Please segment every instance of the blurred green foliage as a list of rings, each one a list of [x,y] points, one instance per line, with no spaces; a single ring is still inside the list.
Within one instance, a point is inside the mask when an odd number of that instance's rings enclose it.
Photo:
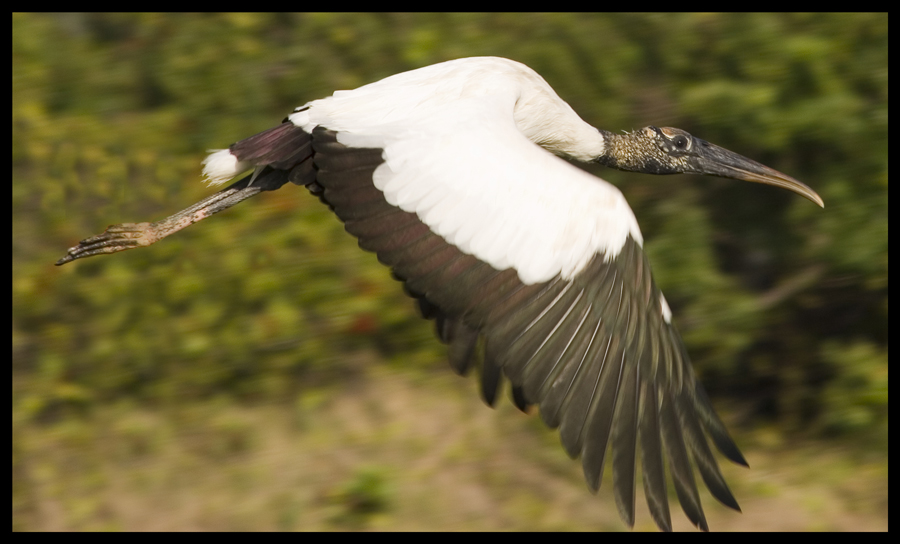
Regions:
[[[334,14],[291,15],[13,14],[13,408],[14,436],[31,426],[89,417],[97,407],[113,404],[168,409],[199,401],[294,402],[296,396],[354,376],[360,351],[373,351],[392,364],[429,369],[443,365],[444,349],[376,257],[361,251],[326,207],[297,187],[266,194],[147,249],[53,267],[66,248],[116,222],[156,220],[199,200],[211,191],[197,181],[204,153],[272,126],[302,103],[427,64],[464,56],[493,55],[518,59],[538,71],[587,122],[609,130],[629,130],[647,125],[676,126],[792,175],[816,189],[827,204],[824,211],[786,191],[728,180],[682,176],[664,178],[590,169],[621,187],[641,223],[657,282],[666,294],[700,376],[713,396],[730,395],[746,423],[776,422],[784,432],[857,438],[887,448],[887,85],[887,14],[452,15]],[[209,430],[219,438],[204,441],[213,454],[252,448],[253,432],[239,417],[224,416]],[[134,453],[154,449],[153,422],[125,417],[121,429]]]
[[[337,525],[349,528],[362,528],[373,517],[388,510],[391,492],[388,488],[388,478],[383,469],[372,467],[366,467],[361,469],[350,479],[333,492],[330,498],[335,510],[330,520]]]

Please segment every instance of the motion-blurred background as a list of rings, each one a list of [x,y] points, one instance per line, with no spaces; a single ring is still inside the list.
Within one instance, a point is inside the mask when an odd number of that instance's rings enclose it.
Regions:
[[[329,211],[303,189],[291,186],[259,196],[149,248],[53,267],[68,247],[116,222],[158,220],[210,194],[198,175],[206,152],[271,127],[299,104],[403,71],[458,57],[489,55],[513,58],[535,68],[588,123],[615,132],[652,124],[680,128],[798,178],[820,193],[825,210],[787,191],[744,182],[692,176],[658,177],[590,169],[621,188],[640,221],[657,282],[666,294],[699,375],[752,467],[723,467],[744,512],[732,513],[702,491],[712,530],[887,530],[888,183],[888,23],[886,14],[726,15],[427,14],[189,15],[14,14],[12,19],[13,247],[12,310],[13,530],[535,530],[622,530],[607,479],[596,498],[587,493],[579,464],[566,458],[556,433],[502,399],[495,411],[481,404],[474,380],[453,376],[431,328],[372,254],[362,252]],[[654,530],[640,494],[636,528]],[[673,503],[675,528],[691,527]]]

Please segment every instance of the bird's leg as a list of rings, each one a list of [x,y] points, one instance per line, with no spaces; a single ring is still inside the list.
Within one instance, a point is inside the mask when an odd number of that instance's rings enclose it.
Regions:
[[[190,225],[207,218],[240,202],[256,195],[265,190],[274,190],[281,186],[286,180],[273,184],[257,183],[248,187],[252,176],[248,176],[201,201],[158,222],[127,223],[111,225],[101,234],[84,239],[77,246],[69,248],[67,254],[56,262],[57,266],[82,258],[97,255],[107,254],[150,245]]]

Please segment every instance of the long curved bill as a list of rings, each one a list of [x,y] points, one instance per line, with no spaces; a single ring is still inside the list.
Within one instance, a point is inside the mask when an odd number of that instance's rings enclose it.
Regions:
[[[787,189],[804,197],[824,208],[824,203],[821,197],[807,185],[785,174],[738,154],[705,141],[695,141],[695,149],[701,150],[691,163],[697,173],[766,184]]]

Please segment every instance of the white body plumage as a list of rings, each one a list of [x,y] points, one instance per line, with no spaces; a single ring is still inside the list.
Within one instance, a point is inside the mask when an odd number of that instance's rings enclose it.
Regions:
[[[338,141],[350,147],[383,149],[384,163],[376,169],[374,183],[390,204],[415,214],[446,241],[498,269],[514,268],[524,284],[543,282],[559,274],[568,280],[578,274],[597,253],[615,259],[629,235],[641,244],[642,237],[634,214],[617,188],[554,155],[588,160],[603,154],[604,141],[597,129],[584,122],[535,71],[520,63],[496,57],[478,57],[450,61],[398,74],[351,91],[337,91],[330,97],[310,102],[289,116],[289,121],[310,133],[318,125],[338,132]],[[226,149],[209,156],[204,173],[212,184],[223,183],[248,167],[237,162]]]

